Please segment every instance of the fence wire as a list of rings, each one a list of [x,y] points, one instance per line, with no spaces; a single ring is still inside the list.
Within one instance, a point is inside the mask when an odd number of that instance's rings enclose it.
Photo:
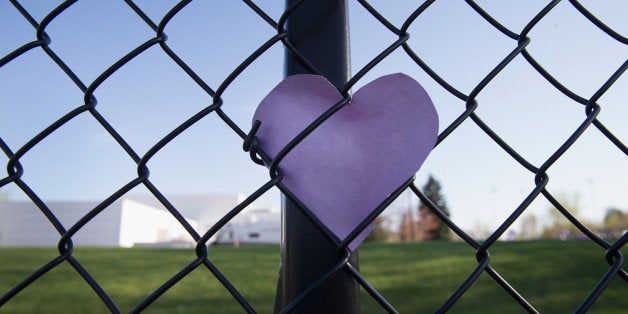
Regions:
[[[11,147],[0,137],[0,146],[7,157],[7,176],[0,180],[0,187],[11,184],[20,188],[39,209],[59,234],[58,256],[27,277],[0,297],[0,307],[48,272],[64,262],[69,263],[113,313],[121,311],[104,289],[73,255],[73,236],[114,202],[137,186],[145,186],[196,241],[196,258],[137,305],[131,312],[143,311],[162,295],[197,268],[205,268],[223,285],[246,312],[253,313],[254,309],[208,256],[208,240],[246,207],[273,187],[281,187],[281,159],[306,136],[307,132],[301,134],[273,160],[255,145],[255,127],[250,131],[242,130],[222,109],[223,101],[222,96],[240,74],[275,45],[282,45],[306,68],[316,75],[318,71],[295,47],[288,39],[286,21],[301,2],[287,8],[279,20],[275,21],[251,0],[242,1],[276,33],[242,62],[215,89],[207,83],[181,57],[170,48],[164,30],[168,24],[191,1],[181,1],[158,21],[151,19],[139,5],[130,0],[123,2],[156,34],[110,66],[92,82],[83,82],[50,45],[52,39],[45,30],[55,20],[64,18],[64,11],[75,4],[76,0],[63,2],[38,22],[17,0],[10,0],[13,5],[36,31],[36,38],[0,59],[0,67],[18,59],[30,50],[41,49],[71,80],[84,96],[84,104],[68,112],[21,146]],[[360,273],[348,260],[348,244],[400,194],[407,188],[454,232],[476,251],[477,266],[442,305],[436,312],[446,312],[466,293],[482,273],[486,273],[528,312],[538,312],[514,287],[491,266],[489,249],[524,212],[537,197],[544,197],[590,240],[605,250],[605,254],[599,257],[609,264],[608,270],[575,312],[586,312],[616,276],[628,282],[628,274],[623,268],[624,258],[620,250],[628,239],[627,232],[612,244],[599,237],[573,215],[546,188],[549,178],[547,172],[560,157],[565,154],[586,130],[594,128],[600,131],[615,148],[628,156],[628,148],[597,117],[602,107],[597,102],[628,68],[627,59],[591,97],[578,95],[556,79],[526,48],[532,40],[528,34],[561,0],[551,1],[518,33],[506,27],[471,0],[466,1],[470,8],[501,33],[513,41],[514,47],[472,90],[468,95],[458,90],[429,66],[409,43],[409,29],[435,1],[425,1],[407,17],[401,26],[396,26],[366,1],[359,0],[360,5],[372,15],[374,23],[380,23],[398,38],[360,70],[339,90],[346,97],[333,107],[332,111],[337,111],[349,101],[349,90],[380,62],[396,51],[403,51],[415,64],[452,95],[464,102],[465,110],[439,134],[437,146],[454,133],[463,122],[470,120],[522,167],[535,176],[535,184],[527,196],[488,238],[478,242],[450,219],[417,187],[412,177],[394,193],[343,242],[336,245],[347,254],[340,255],[336,266],[314,283],[282,311],[287,313],[297,309],[300,303],[323,282],[338,272],[347,272],[388,312],[398,312]],[[155,185],[151,181],[147,164],[153,156],[186,130],[212,113],[218,115],[243,141],[244,147],[258,164],[264,158],[270,165],[270,179],[203,234],[199,234]],[[99,123],[126,153],[137,166],[137,176],[91,210],[72,226],[63,225],[47,205],[22,178],[24,170],[19,160],[63,125],[82,115],[87,115]],[[212,103],[189,118],[156,143],[141,156],[98,110],[94,93],[105,81],[116,79],[111,76],[152,46],[157,46],[193,80],[212,99]],[[487,85],[518,56],[522,56],[536,72],[551,84],[556,90],[585,108],[581,123],[558,149],[540,165],[528,161],[486,124],[476,112],[480,104],[476,98]],[[585,18],[613,39],[624,45],[628,44],[628,39],[606,25],[577,0],[571,0],[571,5]],[[322,116],[310,125],[311,131],[325,121]],[[301,210],[311,217],[309,210],[303,206]],[[323,232],[329,232],[325,227],[319,226]],[[293,195],[288,196],[300,203]]]

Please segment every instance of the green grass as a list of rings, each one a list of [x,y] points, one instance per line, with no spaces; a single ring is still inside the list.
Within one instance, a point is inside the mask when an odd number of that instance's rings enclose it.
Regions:
[[[542,313],[571,313],[586,297],[609,268],[604,259],[604,251],[588,241],[539,241],[498,243],[491,249],[491,265],[534,306]],[[477,264],[472,249],[463,243],[439,242],[426,242],[413,244],[389,244],[367,243],[362,245],[360,252],[361,272],[374,287],[402,313],[433,313],[469,275]],[[192,261],[195,256],[193,249],[119,249],[78,247],[73,254],[102,286],[122,311],[127,313],[155,289]],[[107,309],[91,289],[68,263],[62,263],[13,298],[0,309],[0,313],[108,313]],[[244,246],[239,248],[227,247],[211,247],[210,258],[259,313],[271,313],[275,294],[279,252],[277,246]],[[243,313],[241,308],[205,267],[200,266],[146,309],[146,313]],[[516,302],[484,273],[462,298],[451,308],[451,313],[525,313]],[[35,270],[56,256],[54,248],[0,248],[0,295],[4,293]],[[594,304],[591,313],[626,313],[628,306],[628,283],[616,277],[609,287]],[[381,313],[385,312],[367,294],[362,293],[362,313]]]

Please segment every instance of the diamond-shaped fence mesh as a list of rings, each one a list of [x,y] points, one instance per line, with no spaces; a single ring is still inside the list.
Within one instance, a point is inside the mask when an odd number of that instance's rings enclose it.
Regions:
[[[87,81],[83,71],[92,71],[70,64],[56,49],[72,49],[51,46],[60,30],[48,31],[54,24],[64,20],[64,16],[85,1],[66,1],[42,14],[43,19],[39,20],[17,0],[11,0],[14,9],[33,27],[35,37],[25,38],[0,60],[0,72],[8,65],[29,61],[28,55],[35,51],[45,54],[50,62],[63,71],[74,91],[67,90],[83,96],[79,104],[55,116],[41,132],[22,142],[9,144],[0,137],[0,146],[7,157],[7,175],[0,180],[0,187],[11,185],[20,189],[36,206],[58,233],[58,255],[0,296],[0,307],[52,269],[68,262],[113,313],[121,311],[103,287],[74,254],[73,236],[106,211],[107,207],[138,186],[143,186],[160,202],[196,242],[195,256],[191,257],[189,263],[134,307],[133,312],[144,310],[171,288],[198,269],[206,271],[217,279],[246,312],[256,312],[245,296],[231,283],[232,279],[222,273],[208,253],[208,241],[246,207],[275,187],[282,184],[281,163],[273,161],[254,144],[255,128],[238,124],[224,108],[228,103],[223,96],[247,87],[241,85],[235,86],[234,81],[246,71],[254,66],[259,59],[265,57],[273,47],[285,48],[291,56],[314,74],[318,71],[288,39],[290,30],[286,22],[302,2],[286,9],[276,21],[253,1],[243,1],[257,25],[265,25],[271,35],[260,45],[246,52],[247,56],[218,83],[205,81],[198,73],[198,68],[186,62],[185,52],[171,48],[170,42],[178,40],[175,35],[166,36],[169,23],[184,11],[191,1],[182,1],[167,10],[167,14],[156,18],[146,13],[142,4],[129,0],[118,3],[116,14],[131,14],[145,26],[140,32],[153,34],[124,52],[124,56],[109,65],[93,79]],[[487,238],[479,240],[471,236],[447,216],[420,189],[411,178],[394,193],[343,242],[337,244],[340,252],[348,252],[347,245],[395,198],[408,189],[458,236],[476,251],[477,266],[458,286],[442,304],[438,312],[447,311],[472,287],[481,274],[486,273],[528,312],[538,311],[491,264],[489,250],[526,211],[535,199],[545,198],[587,238],[606,252],[599,257],[608,263],[608,269],[582,301],[576,312],[584,312],[590,308],[615,277],[628,282],[628,274],[623,268],[624,258],[620,250],[628,239],[627,232],[612,244],[601,238],[578,219],[547,188],[552,167],[589,130],[600,132],[607,141],[602,144],[620,152],[625,159],[628,150],[617,135],[597,117],[605,105],[599,101],[628,68],[628,61],[618,64],[615,72],[590,95],[579,95],[555,77],[549,67],[536,59],[528,47],[535,40],[528,34],[560,4],[559,0],[549,2],[518,32],[507,27],[472,0],[467,0],[467,8],[494,28],[496,36],[503,36],[512,42],[510,51],[494,61],[495,66],[466,94],[455,86],[456,77],[442,75],[423,59],[417,43],[409,40],[415,27],[436,1],[424,1],[408,12],[401,23],[393,22],[366,1],[357,1],[362,11],[371,14],[371,25],[385,28],[393,40],[352,76],[339,91],[346,97],[332,108],[337,111],[350,100],[349,91],[380,63],[394,54],[402,54],[417,71],[421,71],[459,101],[464,110],[440,132],[435,149],[463,130],[462,123],[472,124],[500,148],[520,169],[533,175],[534,182],[519,203]],[[199,234],[151,179],[149,162],[189,129],[206,121],[209,117],[230,128],[257,163],[260,157],[270,164],[270,179],[203,233]],[[64,224],[23,176],[29,169],[23,165],[23,157],[77,119],[88,119],[104,129],[108,135],[124,152],[128,160],[137,170],[132,179],[123,184],[73,224]],[[98,90],[102,85],[115,83],[118,73],[147,53],[161,53],[162,60],[176,67],[189,78],[180,84],[194,84],[204,92],[207,101],[205,107],[186,116],[184,122],[176,125],[144,152],[132,144],[131,134],[123,135],[106,116],[98,105]],[[580,120],[561,145],[540,162],[531,161],[518,151],[482,118],[480,94],[502,72],[509,68],[517,58],[524,60],[529,69],[549,83],[556,94],[569,99],[582,108]],[[367,280],[343,253],[339,255],[338,264],[280,311],[291,312],[323,282],[338,272],[347,272],[387,312],[397,311]],[[628,39],[591,13],[586,6],[574,0],[569,3],[571,10],[625,48]],[[279,160],[308,135],[303,132],[280,155]],[[23,105],[2,100],[2,107],[10,108]],[[311,125],[312,130],[325,121],[322,117]],[[130,43],[121,39],[120,46],[127,47]],[[235,41],[247,41],[246,36],[239,36]],[[89,10],[89,6],[82,6],[76,10]],[[228,28],[214,32],[228,32]],[[210,36],[202,40],[212,41]],[[322,232],[330,232],[321,226]]]

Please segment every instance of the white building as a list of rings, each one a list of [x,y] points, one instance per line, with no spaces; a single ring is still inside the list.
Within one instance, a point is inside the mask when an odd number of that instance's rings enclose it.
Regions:
[[[190,246],[195,244],[192,238],[187,232],[162,204],[152,196],[126,196],[113,203],[78,231],[72,238],[74,245],[93,246],[111,246],[130,247],[140,245],[171,246]],[[31,201],[8,201],[0,203],[0,246],[56,246],[61,237],[48,220]],[[222,217],[243,200],[243,196],[235,194],[221,195],[175,195],[166,197],[198,233],[202,235]],[[229,229],[237,228],[229,234],[246,235],[239,238],[240,243],[279,243],[280,220],[278,211],[248,207],[229,224]],[[67,230],[88,212],[98,205],[98,202],[78,201],[51,201],[46,204]],[[265,215],[257,214],[264,211]],[[247,237],[253,240],[247,242]]]
[[[279,243],[281,236],[281,223],[279,210],[275,208],[247,208],[242,214],[238,216],[222,228],[217,235],[215,243],[222,244],[246,243],[267,244]]]

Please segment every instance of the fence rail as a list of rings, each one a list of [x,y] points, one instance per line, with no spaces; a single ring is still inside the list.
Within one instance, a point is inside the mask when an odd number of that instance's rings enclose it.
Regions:
[[[141,312],[195,269],[205,268],[223,285],[246,312],[256,312],[246,299],[219,270],[208,255],[208,240],[246,207],[273,188],[282,186],[281,164],[272,163],[266,154],[254,145],[255,130],[242,129],[223,108],[223,94],[231,87],[234,80],[274,46],[284,47],[295,61],[312,74],[322,74],[290,40],[290,31],[285,22],[299,9],[304,1],[297,1],[285,10],[277,21],[272,18],[253,1],[243,0],[245,4],[276,33],[256,49],[215,88],[203,80],[191,66],[169,46],[165,30],[169,22],[192,1],[181,1],[158,21],[152,19],[143,11],[142,6],[130,0],[124,1],[130,9],[155,35],[130,51],[90,82],[83,81],[49,44],[55,39],[46,33],[48,26],[55,21],[63,19],[65,11],[79,2],[65,1],[50,11],[38,22],[18,0],[10,0],[13,6],[35,30],[36,36],[0,59],[0,68],[20,59],[30,51],[40,49],[67,75],[84,97],[83,104],[69,111],[26,142],[16,146],[8,145],[0,136],[0,147],[9,160],[6,165],[7,175],[0,179],[0,187],[13,185],[20,189],[37,207],[59,234],[58,255],[0,297],[0,306],[8,302],[21,291],[63,262],[69,263],[113,313],[121,311],[102,287],[74,256],[73,236],[114,202],[139,185],[148,189],[181,225],[196,242],[196,258],[136,306],[131,312]],[[395,52],[402,52],[447,92],[464,102],[465,110],[439,134],[437,146],[447,141],[450,136],[460,131],[459,126],[465,121],[471,122],[500,147],[521,167],[535,176],[535,184],[523,200],[487,239],[476,240],[445,215],[417,186],[413,180],[409,180],[383,203],[388,204],[407,188],[457,235],[476,251],[477,266],[442,305],[436,312],[444,312],[451,308],[482,274],[486,273],[528,312],[538,312],[491,264],[489,249],[526,210],[536,198],[545,198],[554,206],[591,241],[607,252],[599,257],[609,264],[607,272],[575,311],[584,312],[590,309],[612,280],[618,276],[628,282],[628,273],[623,269],[624,261],[621,249],[628,240],[626,232],[616,242],[610,243],[596,235],[563,206],[546,188],[550,177],[547,172],[579,139],[584,132],[595,128],[608,139],[613,148],[628,156],[628,149],[617,136],[597,118],[603,107],[598,102],[615,82],[621,78],[628,67],[628,60],[624,61],[602,86],[590,97],[579,95],[561,83],[527,48],[533,40],[528,34],[559,4],[560,0],[550,1],[519,33],[507,28],[475,2],[467,0],[468,6],[503,35],[513,41],[513,49],[466,95],[431,68],[411,44],[409,29],[436,1],[426,1],[407,14],[407,18],[399,25],[392,22],[366,1],[357,1],[373,18],[373,24],[379,23],[389,31],[396,39],[349,79],[339,90],[346,97],[334,107],[338,109],[348,102],[350,89],[376,66]],[[256,154],[271,164],[270,179],[203,234],[198,233],[150,179],[148,163],[153,157],[189,128],[211,114],[216,114],[245,144],[245,150],[251,150],[254,161],[260,162]],[[85,114],[97,122],[124,151],[137,168],[137,176],[106,198],[73,225],[64,225],[22,176],[25,170],[20,161],[29,152],[64,125]],[[115,79],[114,74],[150,48],[158,47],[205,92],[212,103],[191,116],[158,141],[144,154],[140,154],[99,111],[95,92],[104,83]],[[522,58],[559,93],[584,106],[584,115],[579,125],[562,145],[539,165],[526,159],[483,120],[476,111],[481,105],[477,95],[518,57]],[[320,285],[337,273],[345,272],[388,312],[396,312],[395,308],[367,280],[351,262],[346,241],[337,245],[344,248],[335,265],[325,274],[312,283],[285,307],[276,310],[284,312],[294,311]],[[573,8],[612,39],[624,45],[628,45],[628,39],[607,25],[578,1],[571,0]],[[312,216],[308,209],[302,206],[298,208],[307,216]],[[310,126],[316,127],[323,122],[321,117]],[[330,232],[315,221],[322,232]],[[308,135],[300,134],[295,143]],[[375,219],[376,215],[370,215],[367,222]],[[294,145],[285,149],[284,155],[292,149]],[[356,236],[362,229],[353,231]],[[288,196],[298,202],[293,195]]]

